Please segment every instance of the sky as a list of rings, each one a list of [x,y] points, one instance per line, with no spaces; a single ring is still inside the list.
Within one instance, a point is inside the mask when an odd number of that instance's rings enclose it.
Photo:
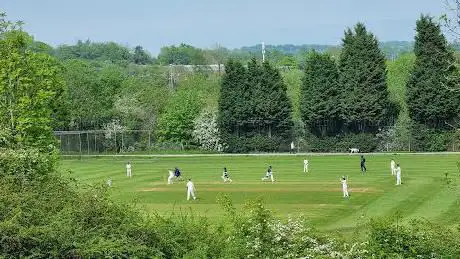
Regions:
[[[230,48],[235,48],[257,44],[263,41],[267,44],[340,44],[345,29],[361,21],[382,41],[400,40],[412,42],[415,32],[415,22],[422,13],[437,17],[446,12],[443,0],[265,0],[132,0],[128,1],[114,0],[1,0],[0,10],[6,12],[9,20],[21,20],[25,22],[24,29],[34,36],[36,40],[42,41],[54,46],[62,44],[74,44],[77,40],[112,41],[131,47],[140,45],[156,56],[162,46],[185,43],[202,48],[210,48],[218,44]]]

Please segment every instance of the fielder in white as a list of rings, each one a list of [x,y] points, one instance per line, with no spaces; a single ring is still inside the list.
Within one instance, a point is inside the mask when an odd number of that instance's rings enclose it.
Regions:
[[[304,161],[304,173],[308,173],[308,168],[309,162],[306,158]]]
[[[342,185],[343,197],[345,198],[349,197],[347,185],[347,181],[345,176],[343,176],[341,180]]]
[[[194,193],[195,192],[195,188],[193,183],[190,178],[186,184],[187,192],[187,200],[190,200],[190,196],[192,196],[193,200],[196,200],[196,197]]]
[[[222,178],[224,182],[225,184],[225,182],[229,182],[231,183],[232,181],[229,176],[229,174],[226,167],[225,169],[224,167],[224,169],[223,173]]]
[[[169,172],[168,180],[168,184],[172,184],[173,182],[173,180],[175,176],[173,171],[171,170],[167,171]]]
[[[401,169],[399,164],[398,163],[395,170],[396,172],[396,185],[401,185]]]
[[[130,162],[128,160],[128,163],[126,165],[126,172],[128,177],[132,177],[132,166]]]
[[[396,168],[396,164],[394,160],[395,159],[391,159],[390,165],[391,169],[391,174],[394,175],[396,174],[395,170]]]
[[[106,183],[108,187],[112,187],[112,178],[109,178]]]
[[[270,165],[266,173],[265,177],[262,178],[262,181],[268,180],[272,180],[270,181],[273,182],[275,181],[273,175],[272,168]]]

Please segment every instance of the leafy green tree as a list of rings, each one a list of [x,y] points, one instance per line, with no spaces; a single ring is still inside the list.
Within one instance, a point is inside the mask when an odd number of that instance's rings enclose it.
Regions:
[[[68,92],[71,128],[84,129],[99,129],[104,123],[111,122],[115,113],[114,109],[114,105],[120,92],[121,86],[126,77],[126,72],[120,67],[114,64],[100,63],[100,62],[80,60],[69,60],[63,63],[66,70],[65,76],[65,80],[67,84]]]
[[[439,25],[435,23],[431,17],[422,15],[417,22],[414,51],[416,57],[414,66],[411,77],[407,84],[407,99],[408,109],[411,117],[416,123],[423,124],[431,128],[440,129],[446,128],[448,124],[458,115],[460,99],[458,92],[448,90],[458,84],[457,80],[449,80],[449,77],[458,73],[457,69],[453,66],[454,60],[453,52],[449,48],[446,40],[440,29]],[[453,78],[459,78],[454,76]]]
[[[79,40],[76,45],[63,45],[56,48],[55,53],[56,57],[61,60],[76,59],[82,59],[104,61],[109,61],[113,63],[119,63],[123,64],[128,63],[133,60],[131,52],[128,48],[113,42],[102,43],[98,43],[92,42],[88,40],[84,41]]]
[[[134,63],[143,65],[150,64],[152,63],[152,59],[150,55],[141,47],[143,46],[136,46],[134,50],[133,59]]]
[[[60,97],[64,92],[64,81],[62,77],[62,69],[55,59],[46,54],[40,53],[35,53],[28,49],[33,39],[26,33],[20,30],[11,30],[2,23],[3,28],[0,37],[0,128],[7,129],[14,142],[27,146],[34,146],[40,148],[44,148],[55,142],[51,127],[53,115],[58,107]]]
[[[346,124],[347,131],[356,133],[365,132],[376,132],[380,126],[391,123],[396,111],[395,106],[389,99],[389,93],[387,88],[385,58],[379,48],[378,41],[372,33],[368,32],[363,24],[359,23],[354,28],[354,30],[348,29],[345,33],[343,40],[343,47],[338,65],[339,71],[339,83],[342,88],[342,117]]]
[[[171,92],[166,86],[168,82],[163,70],[158,67],[152,66],[148,66],[144,67],[134,66],[132,70],[129,72],[130,76],[125,79],[121,84],[121,88],[115,97],[114,108],[115,116],[120,118],[123,125],[130,129],[154,130],[159,114],[163,112],[168,100],[171,96]]]
[[[320,54],[314,51],[307,57],[305,71],[301,91],[301,104],[302,118],[304,122],[314,134],[322,136],[337,134],[341,128],[341,120],[340,116],[341,112],[340,99],[341,97],[338,83],[339,77],[337,66],[331,58],[329,54]]]
[[[158,60],[160,64],[167,65],[173,64],[178,65],[202,65],[206,64],[206,60],[202,50],[194,47],[183,43],[176,47],[174,45],[167,47],[162,47],[158,56]]]
[[[192,144],[194,141],[193,137],[194,121],[201,111],[201,102],[198,94],[193,89],[179,88],[175,95],[169,100],[164,112],[159,119],[157,131],[159,141],[164,142],[169,142],[185,144]]]

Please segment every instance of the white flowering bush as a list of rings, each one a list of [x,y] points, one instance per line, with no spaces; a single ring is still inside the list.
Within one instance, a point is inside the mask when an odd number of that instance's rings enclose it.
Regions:
[[[354,243],[352,244],[342,243],[333,239],[321,236],[308,226],[308,222],[304,218],[300,217],[295,218],[291,217],[284,221],[273,217],[271,212],[265,208],[260,200],[250,203],[242,210],[242,213],[236,211],[228,197],[220,198],[220,202],[228,213],[233,224],[227,241],[234,251],[227,251],[236,257],[253,258],[365,258],[369,255],[366,249],[366,243]]]
[[[104,135],[104,139],[103,144],[105,148],[109,150],[111,149],[115,149],[115,151],[119,145],[120,147],[121,137],[121,133],[125,131],[126,129],[120,122],[119,120],[112,120],[112,121],[103,125]]]
[[[194,139],[200,146],[203,150],[218,151],[223,151],[223,145],[221,142],[217,121],[217,116],[215,112],[207,111],[203,111],[194,121],[194,129],[192,135]]]

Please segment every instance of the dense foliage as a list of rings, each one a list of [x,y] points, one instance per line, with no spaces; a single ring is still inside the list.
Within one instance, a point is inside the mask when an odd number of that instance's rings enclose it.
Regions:
[[[342,110],[340,114],[345,122],[347,131],[355,133],[375,133],[379,127],[390,124],[395,114],[395,107],[390,101],[387,87],[385,59],[378,46],[377,40],[373,34],[368,32],[363,24],[358,23],[353,30],[349,29],[345,32],[343,40],[343,48],[340,57],[338,66],[339,70],[339,82],[341,89]]]
[[[255,150],[264,151],[273,151],[282,149],[291,140],[293,127],[292,114],[292,107],[289,99],[287,95],[287,88],[283,81],[280,72],[274,68],[267,62],[259,64],[253,58],[246,69],[240,62],[231,60],[226,65],[226,72],[222,80],[219,102],[219,128],[222,138],[229,152],[246,152]]]
[[[446,40],[440,29],[440,26],[435,23],[431,17],[426,16],[422,16],[417,22],[414,51],[415,55],[415,64],[410,79],[407,84],[407,101],[410,115],[414,122],[425,125],[430,128],[437,129],[442,129],[448,127],[448,123],[452,123],[452,119],[456,118],[459,110],[460,98],[459,93],[449,90],[459,83],[449,79],[458,72],[453,64],[454,60],[453,52],[449,48]]]
[[[312,52],[307,58],[305,66],[305,73],[301,90],[301,104],[302,118],[304,122],[308,127],[310,131],[319,136],[334,135],[340,132],[342,124],[341,113],[342,112],[340,102],[341,94],[338,82],[339,78],[338,70],[335,63],[328,54],[320,54],[316,52]]]

